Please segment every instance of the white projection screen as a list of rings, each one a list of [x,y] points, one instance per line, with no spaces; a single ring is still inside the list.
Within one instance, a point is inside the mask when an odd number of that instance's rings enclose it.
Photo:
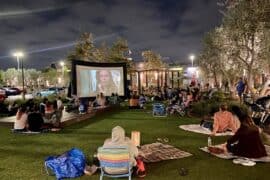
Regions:
[[[113,94],[111,93],[117,94],[120,96],[125,96],[125,66],[121,65],[120,63],[118,67],[117,64],[99,64],[95,63],[94,65],[80,64],[75,64],[74,70],[75,70],[76,80],[76,92],[77,96],[81,98],[88,97],[93,97],[100,93],[102,93],[106,96],[110,96]]]

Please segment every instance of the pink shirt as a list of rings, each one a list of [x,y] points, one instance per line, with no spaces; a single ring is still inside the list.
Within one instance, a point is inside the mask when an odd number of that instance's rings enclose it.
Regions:
[[[237,129],[236,126],[236,122],[231,112],[227,111],[219,111],[214,114],[214,118],[213,131],[214,134],[218,132],[224,132],[229,129],[232,130],[233,133],[235,133]]]
[[[14,129],[24,129],[26,127],[27,121],[28,116],[27,113],[23,113],[20,117],[20,119],[17,118],[18,117],[18,113],[17,111],[16,117],[16,119],[14,123]]]

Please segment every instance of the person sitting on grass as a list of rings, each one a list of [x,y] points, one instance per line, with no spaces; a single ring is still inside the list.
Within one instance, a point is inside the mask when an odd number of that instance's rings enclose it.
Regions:
[[[143,110],[144,106],[145,102],[146,104],[146,99],[144,94],[141,94],[139,98],[139,104],[140,108],[142,108]]]
[[[28,130],[35,132],[39,132],[42,131],[42,127],[44,123],[42,115],[39,111],[39,107],[38,106],[34,106],[32,110],[31,108],[31,111],[28,116]]]
[[[97,93],[96,99],[93,101],[92,106],[95,107],[101,107],[101,108],[106,106],[106,98],[103,93],[99,93],[98,95]]]
[[[131,96],[131,98],[129,100],[129,109],[139,109],[140,108],[139,105],[139,98],[136,92]]]
[[[102,147],[105,148],[125,147],[127,147],[128,148],[131,161],[131,165],[134,167],[140,165],[140,167],[136,167],[141,170],[140,176],[145,176],[145,172],[143,162],[140,160],[136,159],[138,156],[138,149],[132,142],[129,138],[125,136],[125,131],[122,127],[118,126],[117,126],[112,129],[112,131],[111,138],[106,139]],[[116,174],[122,170],[117,169],[117,173],[116,170],[113,168],[106,168],[105,171],[110,174]]]
[[[16,119],[14,123],[14,131],[19,132],[27,131],[27,120],[28,116],[27,113],[26,108],[25,106],[21,106],[18,110],[16,114]]]
[[[241,123],[240,128],[236,131],[235,135],[228,139],[226,145],[225,143],[226,147],[227,150],[235,155],[250,158],[258,158],[262,157],[267,156],[267,154],[264,146],[260,137],[260,131],[258,127],[254,125],[254,124],[251,118],[247,113],[242,110],[237,106],[233,106],[232,108],[232,112],[238,117]]]
[[[214,115],[214,119],[213,126],[212,135],[216,135],[214,134],[219,133],[225,132],[229,130],[230,130],[234,133],[235,133],[237,129],[236,125],[236,121],[233,116],[232,113],[227,110],[228,109],[227,104],[221,104],[220,107],[220,111],[216,112]]]
[[[219,111],[214,114],[214,121],[207,121],[203,120],[202,119],[201,126],[206,128],[212,131],[212,134],[210,135],[216,135],[216,133],[222,133],[228,131],[228,130],[233,132],[234,134],[239,127],[239,125],[237,128],[237,118],[234,117],[232,113],[227,110],[227,105],[225,104],[221,104],[219,110]]]
[[[117,103],[117,97],[113,92],[110,97],[108,99],[109,104],[112,105],[116,105]]]

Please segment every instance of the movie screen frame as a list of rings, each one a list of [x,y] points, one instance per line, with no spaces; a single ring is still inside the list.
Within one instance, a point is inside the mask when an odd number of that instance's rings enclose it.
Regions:
[[[78,90],[77,83],[78,79],[77,74],[78,76],[77,67],[82,66],[83,66],[86,68],[90,68],[94,69],[95,68],[100,69],[104,68],[104,70],[107,70],[113,68],[121,68],[121,69],[123,72],[123,82],[121,82],[121,84],[123,87],[123,94],[119,94],[120,97],[126,97],[127,95],[127,76],[126,63],[105,63],[89,62],[78,60],[72,60],[71,73],[71,92],[72,94],[77,96],[80,98],[92,98],[96,96],[96,94],[90,94],[87,96],[78,96]],[[106,96],[111,96],[107,94]]]

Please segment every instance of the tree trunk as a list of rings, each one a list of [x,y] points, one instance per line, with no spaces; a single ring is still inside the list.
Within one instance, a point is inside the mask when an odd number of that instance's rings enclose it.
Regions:
[[[218,86],[217,75],[217,74],[215,70],[213,71],[214,77],[214,83],[215,81],[214,87],[218,87],[217,84]]]

